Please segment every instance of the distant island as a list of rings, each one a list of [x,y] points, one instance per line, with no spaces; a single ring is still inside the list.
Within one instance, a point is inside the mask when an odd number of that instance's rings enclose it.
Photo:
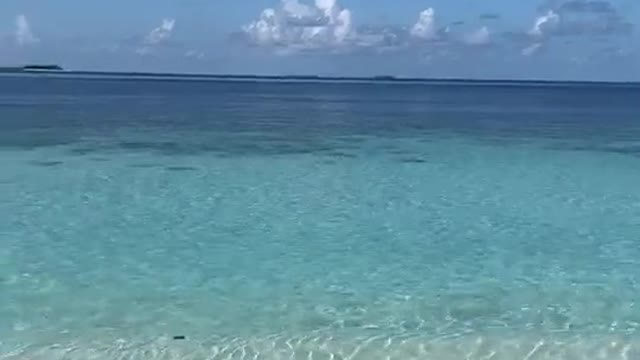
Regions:
[[[32,64],[16,67],[0,67],[0,73],[22,73],[26,72],[49,71],[54,72],[65,71],[62,67],[58,65],[49,65]]]
[[[27,65],[22,68],[25,71],[63,71],[62,67],[58,65]]]

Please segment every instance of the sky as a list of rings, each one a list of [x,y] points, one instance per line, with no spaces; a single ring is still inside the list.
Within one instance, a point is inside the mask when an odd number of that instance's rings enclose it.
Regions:
[[[120,0],[98,1],[65,0],[1,0],[0,5],[0,67],[29,63],[57,63],[67,69],[275,75],[306,74],[333,76],[365,76],[390,75],[407,77],[640,81],[640,0],[268,0]]]

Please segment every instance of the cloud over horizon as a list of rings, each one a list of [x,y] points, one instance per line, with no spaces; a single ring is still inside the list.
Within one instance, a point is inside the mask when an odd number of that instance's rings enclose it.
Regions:
[[[322,50],[330,52],[346,52],[366,49],[381,50],[418,49],[426,50],[436,45],[459,50],[463,47],[475,47],[493,44],[500,45],[500,41],[507,39],[506,48],[515,43],[520,49],[515,52],[527,56],[538,53],[545,43],[557,37],[586,37],[622,35],[630,33],[634,26],[625,20],[613,4],[604,0],[549,0],[537,17],[533,18],[531,25],[523,24],[521,29],[494,31],[493,27],[498,26],[502,16],[496,13],[479,13],[476,30],[469,30],[465,20],[454,22],[456,27],[438,26],[436,11],[432,6],[423,10],[417,15],[417,21],[409,26],[361,24],[355,22],[351,10],[343,7],[335,0],[317,0],[313,3],[306,3],[302,0],[281,0],[278,7],[264,9],[258,18],[243,27],[239,37],[248,44],[259,48],[270,49],[279,54],[293,54],[301,51]],[[495,33],[508,35],[494,37]]]
[[[431,46],[442,46],[446,44],[454,46],[468,45],[473,46],[489,44],[490,34],[488,27],[484,26],[469,34],[453,37],[448,26],[439,27],[434,8],[428,8],[420,12],[417,16],[416,22],[408,26],[363,24],[359,25],[355,23],[350,10],[342,7],[336,0],[317,0],[311,5],[298,0],[280,0],[280,7],[263,9],[258,19],[242,27],[239,38],[252,46],[273,50],[280,54],[291,54],[303,51],[311,51],[348,52],[368,50],[381,51],[390,51],[404,49],[425,49]]]
[[[548,5],[545,13],[537,18],[534,25],[529,32],[531,36],[544,37],[564,37],[628,35],[635,29],[633,24],[625,20],[623,16],[611,2],[600,0],[566,0],[557,2]]]
[[[466,35],[464,39],[465,42],[470,45],[480,46],[487,45],[491,43],[491,34],[488,27],[484,26],[476,30],[471,33]]]
[[[521,47],[521,55],[530,56],[537,54],[550,43],[554,43],[556,40],[567,41],[579,40],[593,43],[601,39],[611,39],[623,37],[633,33],[634,25],[624,19],[624,17],[611,2],[603,0],[549,0],[540,7],[541,12],[534,20],[530,28],[525,33],[515,32],[507,32],[507,38],[517,42]]]
[[[410,35],[416,38],[427,40],[432,40],[437,38],[439,34],[436,25],[435,15],[435,11],[433,8],[429,8],[422,11],[419,15],[417,22],[412,26],[410,31]]]
[[[153,29],[143,38],[141,46],[136,49],[136,53],[140,55],[146,55],[152,52],[154,48],[162,45],[168,42],[172,35],[175,27],[176,21],[175,19],[166,18],[162,20],[161,25]]]
[[[547,36],[557,29],[560,23],[560,17],[557,13],[552,10],[548,10],[548,12],[536,18],[532,27],[527,33],[533,37],[541,38]]]
[[[325,48],[338,48],[346,45],[354,39],[354,32],[351,11],[340,6],[336,0],[315,0],[314,4],[310,5],[294,0],[282,0],[278,8],[268,8],[263,10],[258,19],[242,27],[244,35],[249,42],[258,46],[279,48],[293,51]]]
[[[35,44],[41,41],[33,33],[30,25],[26,16],[21,14],[16,17],[15,22],[15,43],[19,46],[25,46]]]
[[[153,29],[145,38],[145,43],[148,45],[156,45],[170,38],[176,23],[175,19],[163,19],[162,24],[158,27]]]

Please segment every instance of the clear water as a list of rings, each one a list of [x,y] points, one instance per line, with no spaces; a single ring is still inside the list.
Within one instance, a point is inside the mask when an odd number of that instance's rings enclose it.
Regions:
[[[639,359],[640,353],[640,88],[607,86],[502,87],[357,84],[277,84],[1,78],[0,87],[0,359],[472,359]]]

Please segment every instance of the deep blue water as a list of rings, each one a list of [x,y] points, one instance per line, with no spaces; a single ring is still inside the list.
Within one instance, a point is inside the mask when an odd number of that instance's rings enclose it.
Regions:
[[[590,84],[527,85],[227,82],[0,77],[0,359],[610,359],[640,358],[640,245],[640,87]]]

